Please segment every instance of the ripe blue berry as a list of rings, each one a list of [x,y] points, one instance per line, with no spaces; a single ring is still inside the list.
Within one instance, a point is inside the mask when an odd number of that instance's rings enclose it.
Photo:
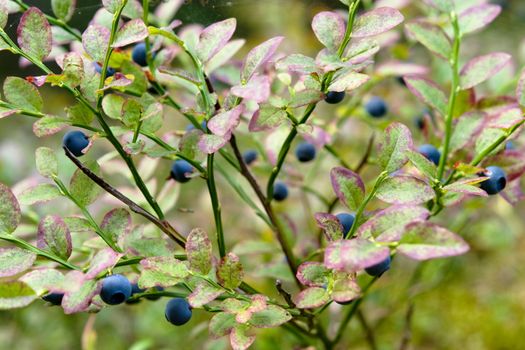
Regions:
[[[185,183],[191,180],[191,177],[187,176],[192,173],[193,173],[193,168],[191,164],[185,160],[179,159],[174,162],[171,169],[171,178],[178,182],[183,183]]]
[[[181,298],[174,298],[169,301],[166,306],[165,311],[165,316],[168,322],[172,323],[173,325],[180,326],[186,324],[190,320],[192,316],[192,312],[191,307],[185,299]]]
[[[369,115],[375,118],[380,118],[384,116],[388,113],[388,107],[386,103],[382,98],[375,96],[374,96],[370,98],[370,100],[366,103],[365,108],[366,110]]]
[[[336,216],[340,223],[343,227],[343,236],[346,237],[346,236],[351,229],[353,225],[355,218],[355,216],[351,214],[345,213],[340,213],[336,215]]]
[[[187,131],[191,131],[196,129],[194,125],[193,124],[189,124],[186,128],[185,130]],[[207,121],[205,120],[201,122],[201,126],[203,130],[206,130],[207,126]]]
[[[281,201],[285,200],[288,196],[289,193],[286,184],[280,181],[279,181],[274,184],[273,193],[273,198],[277,201]]]
[[[490,166],[486,168],[486,171],[482,175],[490,178],[480,183],[480,187],[490,195],[496,194],[502,191],[506,187],[507,181],[506,174],[503,169],[497,166]]]
[[[111,305],[115,305],[120,304],[124,302],[131,296],[132,292],[132,288],[131,284],[127,278],[119,274],[107,276],[102,282],[102,286],[100,294],[101,299],[107,304]]]
[[[312,144],[307,142],[303,142],[298,145],[295,151],[296,156],[299,161],[302,162],[308,162],[314,159],[316,155],[316,149],[314,145]]]
[[[438,165],[439,164],[441,155],[438,149],[432,145],[428,144],[423,144],[425,145],[421,145],[418,149],[418,152],[422,154],[425,157],[436,165]]]
[[[50,293],[42,297],[43,300],[48,302],[52,304],[53,305],[61,305],[64,294],[62,293]]]
[[[79,131],[70,131],[64,136],[63,141],[63,146],[67,148],[71,153],[77,157],[83,156],[82,150],[84,150],[89,144],[89,140],[87,136],[83,132]]]
[[[106,77],[110,77],[114,75],[116,72],[114,68],[108,67],[106,71]],[[99,63],[95,62],[93,63],[96,71],[96,73],[97,71],[100,75],[102,71],[102,67]]]
[[[514,144],[512,141],[508,141],[505,146],[505,149],[508,150],[512,150],[516,149],[515,145]]]
[[[248,150],[243,153],[243,159],[246,164],[249,165],[256,161],[258,156],[258,154],[256,150]]]
[[[139,65],[146,68],[147,64],[146,45],[145,43],[139,43],[133,48],[132,53],[132,60]]]
[[[333,91],[329,91],[326,95],[325,100],[326,103],[331,104],[337,104],[344,100],[346,94],[345,93],[344,91],[340,92]]]
[[[375,265],[369,267],[365,269],[365,272],[372,276],[377,277],[375,276],[380,276],[385,272],[390,269],[391,264],[391,260],[390,255],[388,258],[381,262]]]

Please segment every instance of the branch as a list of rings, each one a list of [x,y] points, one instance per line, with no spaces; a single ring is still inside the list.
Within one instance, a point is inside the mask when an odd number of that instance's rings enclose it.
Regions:
[[[378,349],[377,344],[375,340],[375,336],[373,331],[370,327],[362,311],[358,309],[357,314],[357,316],[360,323],[365,333],[366,338],[371,350],[376,350]]]
[[[404,350],[408,349],[409,344],[412,337],[411,326],[414,310],[415,307],[413,302],[411,302],[408,307],[405,317],[405,325],[404,329],[403,334],[399,348],[399,350]]]

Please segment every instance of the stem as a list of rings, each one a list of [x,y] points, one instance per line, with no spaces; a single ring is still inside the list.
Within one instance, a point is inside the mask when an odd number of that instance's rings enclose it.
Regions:
[[[348,24],[345,33],[343,41],[338,50],[338,58],[342,58],[345,50],[347,46],[350,41],[354,23],[357,12],[357,9],[360,3],[360,0],[356,0],[349,6],[348,15]]]
[[[217,238],[219,251],[221,258],[226,256],[226,250],[225,246],[224,233],[222,224],[221,213],[221,206],[219,201],[217,192],[216,187],[214,173],[214,158],[213,154],[208,155],[207,169],[208,169],[207,183],[211,199],[212,206],[213,210],[215,223],[217,234]]]
[[[362,311],[358,309],[357,314],[357,316],[360,323],[365,333],[366,338],[368,343],[371,350],[376,350],[378,349],[373,329],[370,327]]]

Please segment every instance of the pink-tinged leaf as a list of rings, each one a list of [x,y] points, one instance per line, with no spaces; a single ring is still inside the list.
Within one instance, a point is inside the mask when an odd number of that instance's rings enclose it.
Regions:
[[[205,66],[205,70],[208,75],[214,71],[218,68],[223,66],[230,62],[231,60],[244,45],[246,40],[242,39],[237,39],[229,42],[221,48],[221,50],[210,59]]]
[[[510,108],[490,117],[486,126],[490,128],[509,129],[517,125],[523,121],[524,117],[521,108]]]
[[[347,71],[345,74],[337,75],[336,76],[330,85],[329,88],[330,91],[335,91],[339,92],[346,91],[350,91],[356,89],[370,80],[370,78],[368,75],[359,73],[352,71]]]
[[[21,219],[21,213],[19,204],[16,198],[13,193],[8,187],[1,183],[0,184],[0,233],[9,234],[15,231],[19,224]]]
[[[31,7],[26,11],[24,12],[17,29],[18,43],[21,49],[32,57],[41,61],[47,57],[51,53],[52,45],[52,35],[51,28],[44,14],[37,7]]]
[[[438,178],[438,170],[436,165],[419,152],[414,150],[408,151],[408,157],[411,163],[427,178],[431,180]]]
[[[250,325],[257,328],[274,328],[279,326],[287,322],[292,318],[291,314],[280,306],[272,305],[268,305],[262,310],[258,311],[254,311],[250,320]]]
[[[361,289],[353,276],[345,273],[339,273],[333,283],[332,292],[332,299],[337,302],[341,303],[345,303],[356,299],[361,296]]]
[[[24,283],[19,281],[15,281],[9,282],[5,281],[0,284],[0,310],[5,310],[24,307],[28,305],[36,299],[38,298],[34,290]]]
[[[487,116],[485,113],[481,112],[474,111],[474,112],[467,113],[458,118],[456,126],[454,128],[450,143],[450,147],[451,151],[455,151],[460,150],[472,143],[474,139],[484,127]]]
[[[119,9],[122,4],[122,0],[102,0],[102,3],[105,9],[110,13],[114,13]]]
[[[53,12],[56,16],[58,18],[64,21],[64,22],[68,22],[72,17],[73,16],[76,5],[76,0],[52,0],[51,3]]]
[[[326,289],[318,287],[312,287],[305,289],[298,294],[293,298],[294,303],[296,304],[297,308],[303,309],[307,309],[316,308],[321,306],[325,304],[330,300],[330,296]]]
[[[269,77],[264,75],[254,75],[246,85],[238,85],[231,88],[231,93],[236,96],[245,99],[254,101],[260,103],[267,101],[270,96],[270,91],[271,83]]]
[[[453,183],[442,188],[446,193],[448,192],[471,196],[475,196],[488,197],[488,194],[483,190],[476,186],[466,183],[460,182],[456,182],[458,183]]]
[[[314,216],[318,227],[322,230],[326,237],[328,241],[333,241],[338,240],[343,238],[343,227],[340,222],[335,215],[327,213],[316,213]]]
[[[43,109],[43,100],[37,88],[29,82],[21,78],[15,77],[7,77],[4,82],[3,86],[3,90],[6,100],[15,106],[25,110],[28,110],[36,112],[41,112]]]
[[[381,262],[388,258],[390,252],[388,247],[380,246],[370,241],[358,238],[348,240],[344,239],[339,241],[331,242],[326,249],[324,260],[324,265],[328,268],[349,273],[357,272]]]
[[[123,255],[114,251],[114,250],[110,248],[106,248],[99,251],[95,254],[91,260],[89,268],[86,274],[86,279],[92,279],[96,278],[98,274],[109,269],[111,269],[117,264],[119,260]]]
[[[318,40],[331,51],[337,51],[343,41],[346,28],[343,18],[337,13],[325,11],[317,14],[312,21],[312,28]]]
[[[442,58],[447,59],[451,56],[452,48],[450,40],[443,30],[439,26],[423,21],[417,20],[406,24],[405,27],[412,36],[429,50]]]
[[[469,249],[468,244],[459,236],[442,227],[430,222],[416,222],[411,224],[407,225],[397,250],[401,254],[415,260],[422,261],[437,258],[441,258],[460,255],[466,253]]]
[[[348,169],[340,167],[337,167],[332,169],[330,174],[332,186],[340,201],[351,210],[357,210],[364,198],[365,190],[364,183],[359,175]]]
[[[103,232],[110,238],[112,242],[116,243],[125,238],[131,231],[132,221],[130,213],[126,209],[122,208],[118,208],[110,211],[106,213],[100,226]]]
[[[322,263],[316,262],[305,262],[299,266],[298,270],[296,275],[298,279],[304,286],[313,287],[322,287],[328,285],[328,279],[331,275],[331,271],[326,268]]]
[[[404,77],[404,80],[409,90],[418,98],[424,103],[434,108],[442,115],[446,115],[447,111],[447,97],[437,84],[430,80],[423,78],[410,76],[412,77]]]
[[[243,268],[240,262],[238,257],[234,254],[230,252],[226,256],[222,258],[217,269],[217,278],[220,284],[226,288],[230,289],[234,289],[238,287],[241,283],[244,276]]]
[[[248,326],[240,325],[236,325],[232,330],[230,334],[230,343],[233,350],[245,350],[249,348],[253,343],[257,337],[254,335],[248,335]]]
[[[469,8],[464,11],[459,15],[458,19],[461,33],[464,35],[475,31],[485,27],[489,24],[499,15],[501,11],[501,7],[499,5],[487,4],[481,4]]]
[[[390,177],[383,181],[378,190],[376,196],[381,200],[387,203],[394,204],[421,204],[434,198],[435,194],[432,188],[428,184],[421,180],[410,176],[396,176],[394,177]]]
[[[194,308],[198,308],[203,306],[209,303],[214,300],[221,295],[224,291],[223,289],[211,285],[207,282],[200,282],[193,291],[188,297],[188,301],[190,305]]]
[[[460,84],[462,89],[469,89],[487,80],[496,74],[508,64],[511,62],[511,55],[499,52],[497,53],[493,53],[486,55],[477,57],[469,61],[462,69],[460,75]]]
[[[55,269],[47,268],[42,269],[36,269],[22,276],[19,280],[25,283],[35,291],[37,295],[41,295],[50,291],[54,289],[63,284],[64,277],[61,272]]]
[[[36,254],[27,250],[22,249],[18,248],[0,248],[0,278],[4,277],[8,277],[16,275],[30,268],[33,264],[36,259]]]
[[[149,35],[148,30],[142,19],[134,19],[129,21],[122,26],[117,33],[115,40],[112,45],[113,48],[118,48],[126,46],[144,40]]]
[[[196,50],[198,58],[204,63],[210,59],[229,41],[236,29],[236,20],[232,18],[211,25],[203,30],[200,36],[199,42]]]
[[[4,29],[6,25],[8,20],[8,7],[6,2],[4,1],[0,1],[0,28]],[[6,45],[3,40],[1,40],[2,44],[0,44],[0,49],[2,49],[3,45]]]
[[[227,144],[231,136],[232,135],[227,135],[228,137],[221,136],[209,134],[202,134],[198,143],[198,146],[201,151],[207,154],[212,154],[218,151]]]
[[[207,125],[208,129],[212,131],[215,135],[222,136],[230,135],[240,123],[240,117],[246,108],[242,104],[228,111],[220,113],[214,116],[208,121]]]
[[[319,71],[316,62],[313,58],[309,57],[299,54],[294,54],[285,57],[277,62],[276,65],[277,69],[281,70],[285,70],[291,73],[308,74],[314,73]]]
[[[38,204],[50,201],[60,197],[63,195],[58,188],[53,184],[49,184],[41,183],[34,186],[28,188],[18,194],[18,198],[21,205],[31,205]]]
[[[502,196],[508,203],[512,205],[516,205],[520,202],[525,199],[525,194],[522,189],[520,179],[519,179],[512,181],[508,182],[506,187],[504,191],[502,192]]]
[[[94,24],[95,25],[90,25],[82,35],[82,41],[84,49],[93,59],[94,61],[103,62],[105,58],[110,36],[110,30],[107,28],[100,25]]]
[[[298,131],[304,139],[308,142],[313,144],[319,148],[323,148],[327,144],[331,143],[332,139],[331,135],[318,125],[312,125],[304,124],[310,127],[309,130],[306,130],[298,128]]]
[[[517,100],[520,105],[525,107],[525,69],[523,69],[517,85],[516,94]]]
[[[385,130],[383,139],[379,145],[379,162],[383,169],[389,173],[396,171],[403,167],[408,162],[408,153],[413,147],[413,142],[410,130],[403,124],[395,122],[393,123]]]
[[[345,56],[351,64],[355,65],[363,63],[371,59],[380,49],[380,47],[376,41],[372,40],[362,39],[363,40],[354,41],[350,43],[346,52]]]
[[[357,232],[357,236],[361,238],[366,238],[375,237],[377,241],[390,242],[394,242],[400,239],[405,226],[412,222],[425,220],[429,217],[430,213],[426,208],[420,206],[410,205],[394,205],[378,212],[360,226]]]
[[[54,116],[47,115],[37,120],[33,125],[33,133],[38,137],[43,137],[52,135],[57,133],[61,131],[70,125],[70,121]]]
[[[396,9],[385,7],[380,7],[367,12],[363,14],[356,19],[352,33],[352,37],[359,38],[373,36],[386,32],[403,22],[404,18],[402,14]]]
[[[40,249],[48,249],[56,255],[67,260],[72,252],[72,246],[71,235],[69,229],[61,217],[54,215],[48,215],[41,219],[38,227],[37,240],[37,244]]]
[[[138,281],[139,287],[144,288],[151,288],[156,286],[161,287],[170,287],[181,282],[189,275],[189,271],[185,263],[172,257],[154,257],[141,260],[140,265],[142,266],[143,270]]]
[[[209,323],[209,332],[213,339],[219,338],[228,335],[236,324],[235,315],[231,313],[223,312],[214,315],[211,319]]]
[[[271,105],[267,104],[263,104],[255,113],[250,121],[249,126],[249,131],[253,132],[269,130],[273,129],[277,127],[283,123],[287,118],[286,111],[281,108],[275,107]]]
[[[310,89],[306,89],[296,92],[295,94],[291,99],[290,104],[289,102],[288,107],[293,108],[297,108],[321,101],[326,97],[321,91]]]
[[[5,110],[5,109],[0,107],[0,119],[2,119],[10,116],[22,112],[19,110]]]
[[[379,65],[376,69],[376,73],[385,76],[424,76],[430,73],[429,68],[425,66],[412,63],[401,62],[392,60],[394,61],[388,61]]]
[[[81,271],[71,271],[66,275],[63,283],[64,285],[64,296],[61,304],[65,314],[71,314],[86,311],[94,297],[100,293],[101,286],[100,282],[92,279],[88,279]]]
[[[427,4],[436,8],[439,10],[447,13],[453,11],[455,7],[454,0],[424,0]]]
[[[252,49],[248,54],[245,59],[243,65],[241,73],[241,81],[248,82],[258,68],[266,63],[274,54],[284,38],[279,36],[268,40]]]
[[[206,275],[212,270],[212,246],[208,236],[204,230],[198,228],[194,228],[187,237],[186,248],[186,252],[190,267],[193,272],[203,274],[201,275]]]
[[[115,75],[106,79],[105,84],[103,89],[99,90],[99,92],[105,91],[111,89],[119,90],[120,89],[131,85],[134,81],[134,76],[130,74],[125,75],[119,72],[118,71]],[[132,101],[134,100],[128,100],[129,101],[127,102]]]

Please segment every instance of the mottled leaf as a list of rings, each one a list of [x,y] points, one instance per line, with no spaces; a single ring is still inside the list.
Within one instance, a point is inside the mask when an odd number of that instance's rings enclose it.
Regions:
[[[143,259],[140,263],[143,269],[140,277],[138,283],[141,288],[149,288],[157,286],[164,287],[169,287],[181,282],[190,274],[186,265],[186,264],[172,257],[154,257]]]
[[[190,305],[194,308],[198,308],[209,303],[214,300],[224,292],[224,290],[215,286],[210,285],[208,282],[201,281],[196,287],[193,291],[188,297],[188,301]]]
[[[25,205],[32,205],[41,203],[46,202],[60,197],[63,195],[60,191],[55,185],[51,184],[39,184],[28,188],[20,193],[18,197],[20,204]]]
[[[228,137],[210,134],[201,134],[200,139],[198,144],[200,151],[208,154],[212,154],[216,152],[228,143],[230,135]]]
[[[86,273],[86,278],[91,279],[96,278],[98,274],[107,270],[111,270],[118,262],[123,255],[114,251],[114,250],[110,248],[106,248],[99,251],[95,254],[91,260],[88,271]]]
[[[210,59],[229,41],[236,29],[236,21],[233,17],[229,19],[215,23],[204,29],[201,34],[197,48],[197,55],[200,60],[205,63]]]
[[[342,17],[337,13],[325,11],[317,14],[313,19],[312,24],[312,28],[318,40],[331,51],[337,51],[344,38],[346,26]]]
[[[22,78],[14,77],[7,77],[4,82],[3,89],[6,100],[15,106],[25,110],[40,112],[43,108],[43,100],[39,92],[35,86]]]
[[[521,106],[525,106],[525,69],[523,69],[518,82],[516,92],[516,96],[518,100],[518,102]]]
[[[297,273],[297,277],[300,282],[304,285],[310,287],[322,287],[327,285],[329,276],[331,275],[331,271],[327,269],[324,265],[318,262],[305,262],[298,267]]]
[[[308,74],[313,73],[318,71],[317,65],[314,59],[300,54],[294,54],[285,57],[277,62],[276,65],[277,69],[282,70],[286,70],[292,73]]]
[[[249,322],[253,327],[260,328],[272,328],[277,327],[289,321],[292,317],[290,313],[281,307],[274,305],[268,305],[264,310],[253,313],[251,318]]]
[[[511,56],[508,54],[499,52],[497,53],[493,53],[486,55],[477,57],[469,61],[462,69],[460,75],[460,84],[462,89],[469,89],[481,83],[495,75],[511,61]]]
[[[242,104],[228,111],[223,112],[218,114],[214,116],[208,121],[207,126],[210,131],[217,135],[222,136],[230,135],[240,123],[240,118],[245,109],[244,105]]]
[[[24,12],[17,29],[18,43],[21,49],[32,57],[41,61],[50,54],[52,47],[52,36],[51,27],[44,14],[37,7],[31,7],[26,11]]]
[[[63,283],[64,285],[64,296],[61,304],[65,314],[71,314],[86,311],[94,297],[99,294],[101,286],[100,281],[89,279],[80,271],[71,271],[66,275]]]
[[[270,95],[270,91],[271,83],[269,77],[265,75],[254,75],[246,85],[238,85],[231,88],[231,93],[235,96],[240,97],[247,100],[252,100],[258,103],[261,103],[267,101]]]
[[[458,118],[457,123],[454,128],[451,139],[450,144],[450,148],[452,152],[462,149],[471,143],[484,126],[484,122],[487,116],[486,114],[482,112],[475,111],[473,112],[467,113]]]
[[[46,177],[51,178],[58,175],[58,161],[55,153],[52,149],[45,147],[40,147],[35,151],[36,166],[37,170],[42,176]]]
[[[325,304],[330,300],[330,296],[326,289],[318,287],[311,287],[303,290],[293,298],[294,303],[296,304],[297,308],[305,309],[316,308],[321,306]]]
[[[357,210],[364,198],[365,190],[364,184],[359,175],[348,169],[337,167],[331,170],[330,176],[333,189],[340,201],[351,210]]]
[[[370,78],[367,74],[358,73],[350,70],[343,73],[345,74],[340,74],[336,75],[329,87],[329,91],[335,91],[339,92],[346,91],[350,91],[359,87],[367,82]]]
[[[16,275],[30,268],[33,264],[36,259],[36,254],[27,250],[18,248],[0,248],[0,277],[8,277]]]
[[[121,27],[117,33],[114,41],[112,45],[113,48],[118,48],[142,41],[149,35],[148,30],[142,19],[134,19],[127,22]]]
[[[419,21],[413,21],[406,24],[405,27],[415,38],[419,42],[432,52],[445,59],[450,57],[452,50],[450,40],[442,29],[438,26],[427,22]]]
[[[262,104],[259,109],[253,116],[249,124],[249,130],[253,132],[261,131],[270,130],[277,127],[283,123],[287,118],[286,111],[281,108],[278,108],[268,104]]]
[[[337,302],[341,303],[345,303],[359,298],[361,294],[361,290],[355,279],[352,275],[343,274],[339,273],[335,280],[334,281],[332,289],[332,299]]]
[[[408,160],[408,152],[413,146],[412,136],[410,130],[403,124],[395,122],[390,125],[385,131],[383,139],[379,146],[379,162],[383,169],[389,173],[396,171],[403,167]]]
[[[76,0],[52,0],[51,3],[53,12],[56,16],[58,18],[64,21],[64,22],[68,22],[72,17],[73,16],[76,4]]]
[[[206,276],[211,270],[212,266],[212,246],[208,236],[204,230],[197,228],[191,231],[187,238],[186,247],[186,254],[192,271]]]
[[[377,198],[387,203],[394,204],[420,204],[425,202],[434,198],[435,194],[431,187],[423,181],[414,177],[408,176],[396,176],[394,177],[389,177],[381,183],[376,194]]]
[[[131,229],[132,221],[129,211],[123,208],[118,208],[110,211],[106,213],[100,226],[103,232],[110,238],[112,242],[117,243],[121,239],[130,233]]]
[[[258,68],[266,63],[273,55],[281,43],[284,39],[284,37],[276,37],[271,39],[270,39],[252,49],[247,55],[243,63],[243,67],[241,73],[241,81],[249,81]]]
[[[209,332],[211,336],[215,338],[219,338],[228,335],[235,325],[236,325],[235,316],[234,314],[223,312],[214,315],[211,319],[209,323]]]
[[[398,10],[387,7],[380,7],[367,12],[366,12],[358,17],[355,22],[352,33],[352,37],[359,38],[373,36],[386,32],[403,22],[404,18],[402,14]]]
[[[446,115],[447,111],[447,98],[444,93],[437,84],[427,79],[419,77],[404,77],[404,81],[411,92],[424,103],[434,108],[442,115]]]
[[[108,28],[95,24],[91,24],[82,35],[82,40],[83,46],[85,50],[95,61],[102,62],[105,60],[105,56],[106,54],[110,36],[110,31]]]
[[[105,9],[110,13],[114,13],[119,9],[123,2],[122,0],[102,0],[102,3]]]
[[[32,302],[37,298],[36,292],[26,284],[22,282],[16,281],[10,282],[4,282],[0,283],[0,310],[5,310],[24,307],[28,305]]]
[[[0,184],[0,233],[4,233],[9,234],[13,232],[18,226],[20,222],[21,218],[21,213],[18,201],[12,192],[8,187],[1,183]]]
[[[464,35],[473,32],[482,28],[489,24],[498,16],[501,11],[501,7],[497,5],[489,4],[481,4],[469,8],[464,11],[459,15],[458,19],[461,33]]]
[[[57,133],[63,130],[70,125],[69,121],[56,116],[46,115],[36,121],[33,125],[33,133],[38,137],[43,137],[52,135]]]
[[[53,254],[66,260],[68,259],[72,252],[72,246],[71,235],[69,229],[61,217],[54,215],[48,215],[41,219],[38,227],[37,240],[38,247],[41,249],[49,249]]]
[[[322,230],[326,237],[328,241],[333,241],[338,240],[343,238],[343,227],[340,222],[335,215],[327,213],[316,213],[314,216],[318,227]]]
[[[242,281],[244,274],[243,269],[238,257],[234,254],[230,252],[223,258],[221,260],[217,269],[217,277],[220,284],[226,288],[230,289],[234,289],[238,287]]]
[[[48,268],[44,269],[37,269],[29,272],[20,278],[19,280],[25,283],[39,295],[41,295],[48,292],[54,288],[61,285],[64,279],[62,273],[55,269]]]
[[[85,206],[92,204],[101,194],[102,192],[101,188],[88,177],[78,168],[73,175],[70,182],[70,190],[71,194],[80,205]],[[100,175],[100,168],[98,164],[94,161],[88,161],[84,165],[97,175]]]
[[[407,154],[408,158],[413,165],[424,175],[430,179],[437,179],[437,168],[435,164],[424,156],[419,152],[411,150]]]
[[[247,349],[252,345],[255,340],[255,335],[249,335],[248,332],[249,329],[248,326],[237,324],[232,330],[230,334],[230,343],[233,350],[243,350]]]
[[[344,239],[339,241],[331,242],[326,249],[324,260],[324,265],[331,269],[350,273],[357,272],[366,268],[372,266],[381,262],[388,258],[390,252],[388,247],[380,246],[370,241],[358,238],[348,240]]]

